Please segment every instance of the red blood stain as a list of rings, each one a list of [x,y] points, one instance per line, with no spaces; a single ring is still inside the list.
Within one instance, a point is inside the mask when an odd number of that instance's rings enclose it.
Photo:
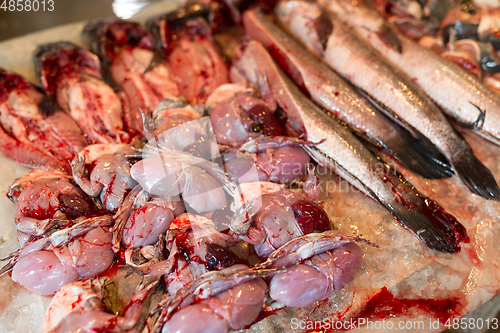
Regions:
[[[452,297],[445,299],[413,299],[397,298],[384,286],[380,292],[370,299],[356,316],[355,318],[373,318],[382,319],[386,318],[412,314],[417,309],[439,320],[443,323],[448,319],[460,315],[459,311],[462,307],[462,303],[459,297]]]
[[[444,323],[449,319],[459,316],[461,308],[463,307],[460,297],[452,297],[445,299],[417,299],[397,298],[384,286],[378,293],[373,296],[355,316],[345,320],[356,325],[363,319],[382,320],[388,318],[395,318],[403,316],[408,316],[415,313],[416,308],[434,318],[439,320],[440,323]],[[330,328],[325,326],[322,328],[306,329],[305,332],[317,332],[315,333],[326,332],[341,331],[345,328],[340,329]],[[326,321],[327,325],[331,325],[331,322]],[[344,320],[341,315],[340,320]],[[348,325],[345,329],[349,329]]]
[[[460,252],[461,247],[457,245],[461,242],[468,243],[470,240],[465,227],[452,215],[447,212],[435,201],[421,194],[416,197],[414,197],[411,192],[405,193],[406,188],[393,181],[394,176],[390,176],[390,170],[384,169],[385,177],[383,177],[384,182],[392,184],[391,190],[396,196],[396,202],[398,203],[408,210],[415,210],[427,217],[429,221],[433,223],[438,228],[442,230],[445,234],[449,234],[449,227],[453,228],[453,233],[454,241],[457,244],[455,252],[456,253]],[[406,200],[409,197],[411,201]]]

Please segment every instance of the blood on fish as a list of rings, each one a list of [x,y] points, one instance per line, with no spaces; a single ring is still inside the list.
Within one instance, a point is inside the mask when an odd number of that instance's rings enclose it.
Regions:
[[[470,241],[466,228],[452,215],[450,214],[441,206],[435,201],[420,194],[419,204],[410,202],[404,199],[402,194],[396,184],[394,184],[390,177],[387,176],[382,178],[384,182],[391,183],[392,187],[391,189],[395,195],[398,203],[408,210],[417,210],[427,217],[429,221],[442,231],[448,234],[448,230],[444,229],[446,226],[441,223],[437,223],[436,218],[437,214],[443,216],[447,219],[447,223],[453,228],[454,239],[457,245],[462,242],[467,243]],[[455,253],[460,253],[461,247],[457,246]],[[387,174],[391,171],[384,168],[383,171]]]

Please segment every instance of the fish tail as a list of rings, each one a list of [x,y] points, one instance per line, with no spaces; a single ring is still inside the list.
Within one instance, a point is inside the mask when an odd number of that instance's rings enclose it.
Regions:
[[[475,194],[487,199],[500,200],[500,189],[491,171],[480,161],[477,158],[469,147],[466,147],[452,158],[452,162],[456,172],[468,188]]]
[[[385,174],[386,181],[392,185],[391,191],[396,195],[390,203],[384,201],[384,204],[393,214],[399,221],[401,225],[414,234],[416,237],[430,248],[441,252],[456,253],[460,251],[460,242],[467,241],[468,239],[466,228],[452,215],[448,213],[435,201],[418,192],[409,182],[395,173],[389,172]]]
[[[447,213],[434,201],[427,198],[417,206],[410,209],[404,205],[399,205],[393,208],[393,213],[403,226],[411,232],[428,247],[441,252],[454,253],[458,252],[460,249],[459,243],[467,239],[467,233],[465,227],[461,224],[451,215]]]
[[[448,213],[437,203],[433,200],[420,193],[406,180],[391,169],[382,169],[384,182],[391,187],[390,192],[393,193],[390,198],[377,195],[369,185],[364,183],[354,175],[340,165],[336,165],[334,161],[316,147],[304,147],[320,165],[334,170],[349,181],[364,193],[377,201],[386,208],[399,220],[400,224],[413,234],[428,247],[441,252],[454,253],[460,251],[460,247],[459,243],[467,240],[467,232],[464,226],[457,221],[455,217]]]
[[[415,137],[409,132],[398,125],[394,123],[394,127],[398,135],[384,142],[385,148],[399,161],[414,172],[427,179],[439,179],[451,177],[454,173],[452,166],[448,159],[438,150],[436,146],[423,136]]]

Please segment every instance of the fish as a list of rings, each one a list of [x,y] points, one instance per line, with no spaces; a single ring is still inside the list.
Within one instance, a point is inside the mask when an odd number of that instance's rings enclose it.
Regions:
[[[348,125],[357,135],[374,145],[385,149],[399,161],[416,173],[428,179],[439,179],[452,176],[454,172],[447,158],[422,134],[414,131],[415,136],[388,118],[374,107],[353,87],[325,64],[313,56],[262,12],[258,10],[248,10],[243,16],[243,21],[246,33],[249,37],[262,43],[281,67],[311,99],[341,122]],[[324,28],[329,31],[328,25]]]
[[[353,84],[382,111],[408,130],[422,133],[450,160],[456,173],[472,193],[487,199],[500,200],[500,189],[490,170],[477,158],[468,143],[452,126],[441,111],[425,93],[405,74],[396,69],[387,62],[358,35],[358,29],[353,29],[344,19],[350,18],[349,13],[341,19],[337,13],[327,12],[316,4],[303,1],[280,1],[274,9],[278,19],[293,35],[304,43],[310,51],[323,59],[327,64]],[[324,48],[317,53],[318,42],[313,43],[319,39],[317,31],[314,26],[319,25],[318,21],[330,20],[333,28],[324,44]],[[389,42],[392,38],[377,37],[387,53],[398,54],[402,44]],[[382,23],[368,19],[364,31],[374,31]],[[444,89],[442,82],[435,82],[434,90]],[[401,41],[403,40],[393,31],[391,35]],[[456,94],[450,94],[449,100],[454,99]],[[359,16],[354,22],[363,22]],[[371,32],[371,36],[382,35]]]
[[[305,96],[290,78],[281,70],[261,43],[257,41],[249,41],[231,69],[231,78],[245,78],[260,89],[267,89],[279,105],[300,129],[305,134],[303,139],[318,143],[317,145],[304,147],[320,165],[336,172],[358,189],[378,202],[392,213],[403,226],[430,248],[443,252],[456,253],[460,248],[459,243],[466,239],[466,229],[451,215],[447,213],[433,200],[418,192],[409,182],[392,170],[383,167],[377,170],[377,166],[381,163],[350,131],[324,112]]]
[[[477,77],[465,71],[457,65],[394,31],[400,42],[402,52],[394,52],[378,38],[375,29],[368,29],[349,20],[360,36],[384,57],[392,65],[408,75],[447,115],[458,123],[494,143],[500,145],[500,96],[480,82]],[[318,2],[324,4],[328,10],[333,10],[339,6],[333,1],[322,1]],[[367,10],[363,12],[364,17],[370,16],[375,17],[379,13]],[[360,16],[361,12],[352,15]]]

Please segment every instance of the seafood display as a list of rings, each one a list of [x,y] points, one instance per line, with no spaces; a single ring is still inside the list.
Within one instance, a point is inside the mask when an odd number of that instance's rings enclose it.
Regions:
[[[447,114],[458,122],[473,129],[488,139],[498,143],[498,108],[500,104],[500,99],[496,93],[482,85],[476,77],[439,56],[435,53],[421,46],[402,35],[398,35],[387,27],[397,39],[401,50],[396,50],[378,37],[380,26],[371,26],[367,29],[362,25],[354,24],[355,30],[394,66],[415,80],[421,89]],[[360,13],[354,10],[351,14],[361,19],[349,22],[358,22],[364,18],[369,17],[366,22],[374,22],[377,18],[381,19],[375,11],[367,9]],[[433,78],[437,76],[440,83],[447,82],[442,89],[437,90],[437,81]],[[333,1],[332,5],[324,4],[335,11]]]
[[[434,202],[425,197],[401,177],[388,171],[379,174],[375,171],[377,162],[375,156],[356,139],[353,135],[318,108],[302,94],[296,86],[286,77],[279,70],[269,54],[259,42],[251,41],[247,46],[242,56],[233,69],[248,77],[249,81],[257,84],[266,77],[272,95],[285,111],[288,117],[292,118],[299,127],[298,131],[307,135],[307,139],[316,142],[327,139],[316,146],[307,148],[311,155],[321,166],[334,169],[354,186],[383,205],[396,216],[404,227],[411,231],[428,246],[439,251],[455,253],[459,248],[459,243],[466,238],[465,228],[452,216],[448,214]],[[410,211],[407,206],[412,207]]]
[[[1,150],[5,155],[22,164],[35,168],[44,168],[50,170],[69,171],[69,161],[82,149],[87,145],[87,141],[75,121],[65,113],[60,110],[36,88],[26,80],[18,75],[4,69],[0,69],[2,111],[1,112]]]
[[[289,29],[292,27],[303,32],[309,24],[307,20],[327,20],[325,24],[333,27],[330,34],[324,35],[326,48],[316,55],[324,59],[327,64],[346,78],[367,95],[383,110],[412,131],[416,131],[427,137],[451,162],[456,172],[472,192],[487,198],[500,199],[500,189],[491,173],[476,157],[466,141],[458,135],[437,107],[421,92],[413,81],[408,79],[385,62],[368,47],[349,29],[347,24],[333,13],[323,16],[321,8],[304,1],[291,2],[280,2],[275,10],[280,21]],[[309,34],[300,36],[293,30],[294,35],[303,41],[312,53],[320,46],[317,41],[314,48],[306,43],[311,43]],[[417,79],[418,84],[422,85],[423,78],[406,72],[409,77]],[[435,70],[431,69],[424,75],[428,79]],[[293,23],[298,20],[302,21],[302,25]],[[471,103],[475,103],[471,98],[465,97]],[[417,65],[406,63],[404,67]],[[398,50],[390,49],[397,54]],[[454,109],[463,109],[462,106]],[[356,74],[361,71],[363,75]],[[381,53],[387,54],[388,50]],[[359,60],[358,64],[353,59]],[[298,18],[298,14],[304,17]],[[420,62],[422,57],[418,56]]]
[[[451,6],[451,3],[444,3],[440,6],[436,6],[436,1],[423,8],[413,6],[415,10],[408,12],[405,6],[394,6],[394,10],[386,9],[382,2],[374,2],[372,7],[380,13],[398,31],[415,41],[461,67],[481,81],[492,90],[498,91],[499,85],[499,60],[496,52],[499,46],[497,40],[498,22],[497,24],[498,8],[489,4],[480,2],[459,7]]]
[[[500,156],[495,119],[500,107],[497,93],[479,80],[486,76],[495,79],[495,10],[464,14],[452,6],[441,13],[432,1],[422,4],[376,0],[367,5],[344,0],[212,1],[188,0],[172,11],[155,11],[138,22],[113,19],[97,20],[78,25],[79,39],[59,40],[39,38],[30,49],[31,72],[0,63],[0,140],[1,162],[14,170],[3,177],[7,197],[0,200],[7,228],[0,241],[0,287],[16,294],[0,303],[0,330],[19,332],[9,324],[24,318],[23,326],[37,327],[42,332],[227,332],[237,330],[253,332],[372,330],[368,322],[399,324],[409,318],[425,318],[424,331],[439,332],[500,292],[500,254],[496,245],[500,207]],[[44,309],[36,316],[16,303],[23,295],[42,300]],[[21,76],[40,79],[40,89]]]
[[[276,61],[313,100],[355,130],[356,134],[376,145],[385,148],[407,167],[427,178],[439,178],[448,176],[452,174],[451,166],[444,156],[424,137],[416,138],[413,130],[411,134],[390,121],[375,108],[370,105],[360,94],[334,72],[311,55],[261,13],[253,11],[246,11],[244,18],[244,26],[250,37],[263,43]]]

